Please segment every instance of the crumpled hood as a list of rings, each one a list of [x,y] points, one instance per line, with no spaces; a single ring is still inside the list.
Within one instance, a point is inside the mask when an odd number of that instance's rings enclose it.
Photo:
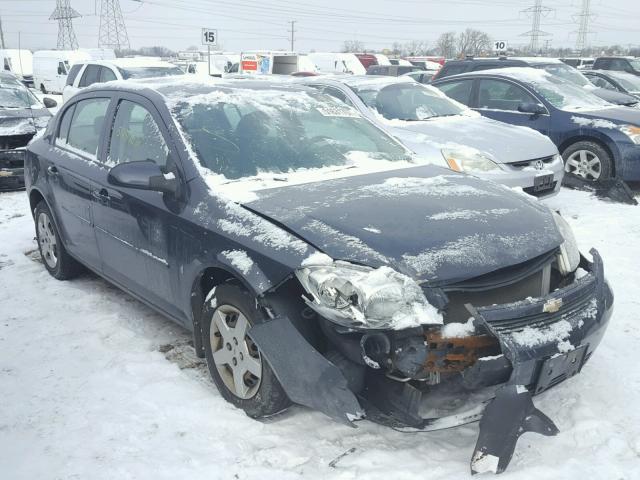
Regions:
[[[244,205],[250,209],[281,224],[333,258],[373,266],[388,265],[415,278],[435,284],[446,284],[471,278],[532,259],[557,247],[562,241],[550,211],[539,203],[499,185],[430,165],[260,191],[258,199]]]
[[[557,154],[557,147],[547,138],[531,128],[510,125],[481,116],[475,117],[461,115],[449,117],[444,117],[421,121],[402,122],[401,126],[395,122],[389,125],[393,134],[414,148],[421,142],[428,141],[445,146],[448,143],[469,146],[492,155],[495,160],[500,163],[510,163],[542,158]]]

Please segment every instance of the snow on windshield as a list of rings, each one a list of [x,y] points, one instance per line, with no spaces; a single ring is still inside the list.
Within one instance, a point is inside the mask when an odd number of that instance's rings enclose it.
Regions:
[[[413,160],[410,153],[395,141],[362,117],[356,110],[331,97],[319,93],[280,89],[224,89],[220,88],[189,96],[177,92],[168,94],[168,104],[202,166],[220,177],[220,181],[254,177],[264,174],[290,174],[300,170],[352,166],[352,152],[363,152],[369,159],[390,162]]]
[[[418,121],[438,117],[460,115],[465,113],[468,109],[462,105],[452,100],[437,89],[412,82],[397,82],[391,83],[386,82],[368,83],[363,82],[351,87],[354,91],[366,105],[388,120]]]
[[[493,71],[492,73],[509,76],[526,83],[530,84],[538,94],[542,96],[554,106],[559,109],[568,111],[585,110],[593,110],[616,107],[598,97],[581,87],[562,78],[547,72],[548,71],[522,67],[512,67]],[[484,74],[491,71],[478,72]]]

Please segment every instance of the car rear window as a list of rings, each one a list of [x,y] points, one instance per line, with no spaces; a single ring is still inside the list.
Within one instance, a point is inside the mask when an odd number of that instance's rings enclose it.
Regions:
[[[71,68],[70,72],[68,74],[66,82],[66,85],[71,86],[72,86],[79,72],[82,67],[82,64],[74,64]]]

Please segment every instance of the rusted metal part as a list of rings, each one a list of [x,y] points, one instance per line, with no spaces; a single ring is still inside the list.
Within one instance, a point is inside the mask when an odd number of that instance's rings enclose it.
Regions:
[[[430,373],[453,373],[460,372],[474,364],[481,357],[495,355],[500,353],[499,343],[495,337],[488,335],[481,335],[462,337],[443,338],[439,330],[426,331],[425,337],[428,347],[428,353],[426,361],[424,365],[426,371]]]

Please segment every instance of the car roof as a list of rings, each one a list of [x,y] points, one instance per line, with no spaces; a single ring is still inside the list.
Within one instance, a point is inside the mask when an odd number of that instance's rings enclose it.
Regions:
[[[408,78],[381,75],[346,75],[344,76],[333,76],[315,77],[316,83],[318,80],[327,81],[332,81],[356,88],[374,85],[389,85],[399,83],[408,83],[412,84],[416,82]],[[309,79],[308,82],[313,84],[313,80]]]
[[[175,65],[170,63],[152,58],[138,57],[131,58],[122,58],[106,60],[90,60],[83,63],[105,66],[115,66],[120,68],[151,67],[175,67]]]

